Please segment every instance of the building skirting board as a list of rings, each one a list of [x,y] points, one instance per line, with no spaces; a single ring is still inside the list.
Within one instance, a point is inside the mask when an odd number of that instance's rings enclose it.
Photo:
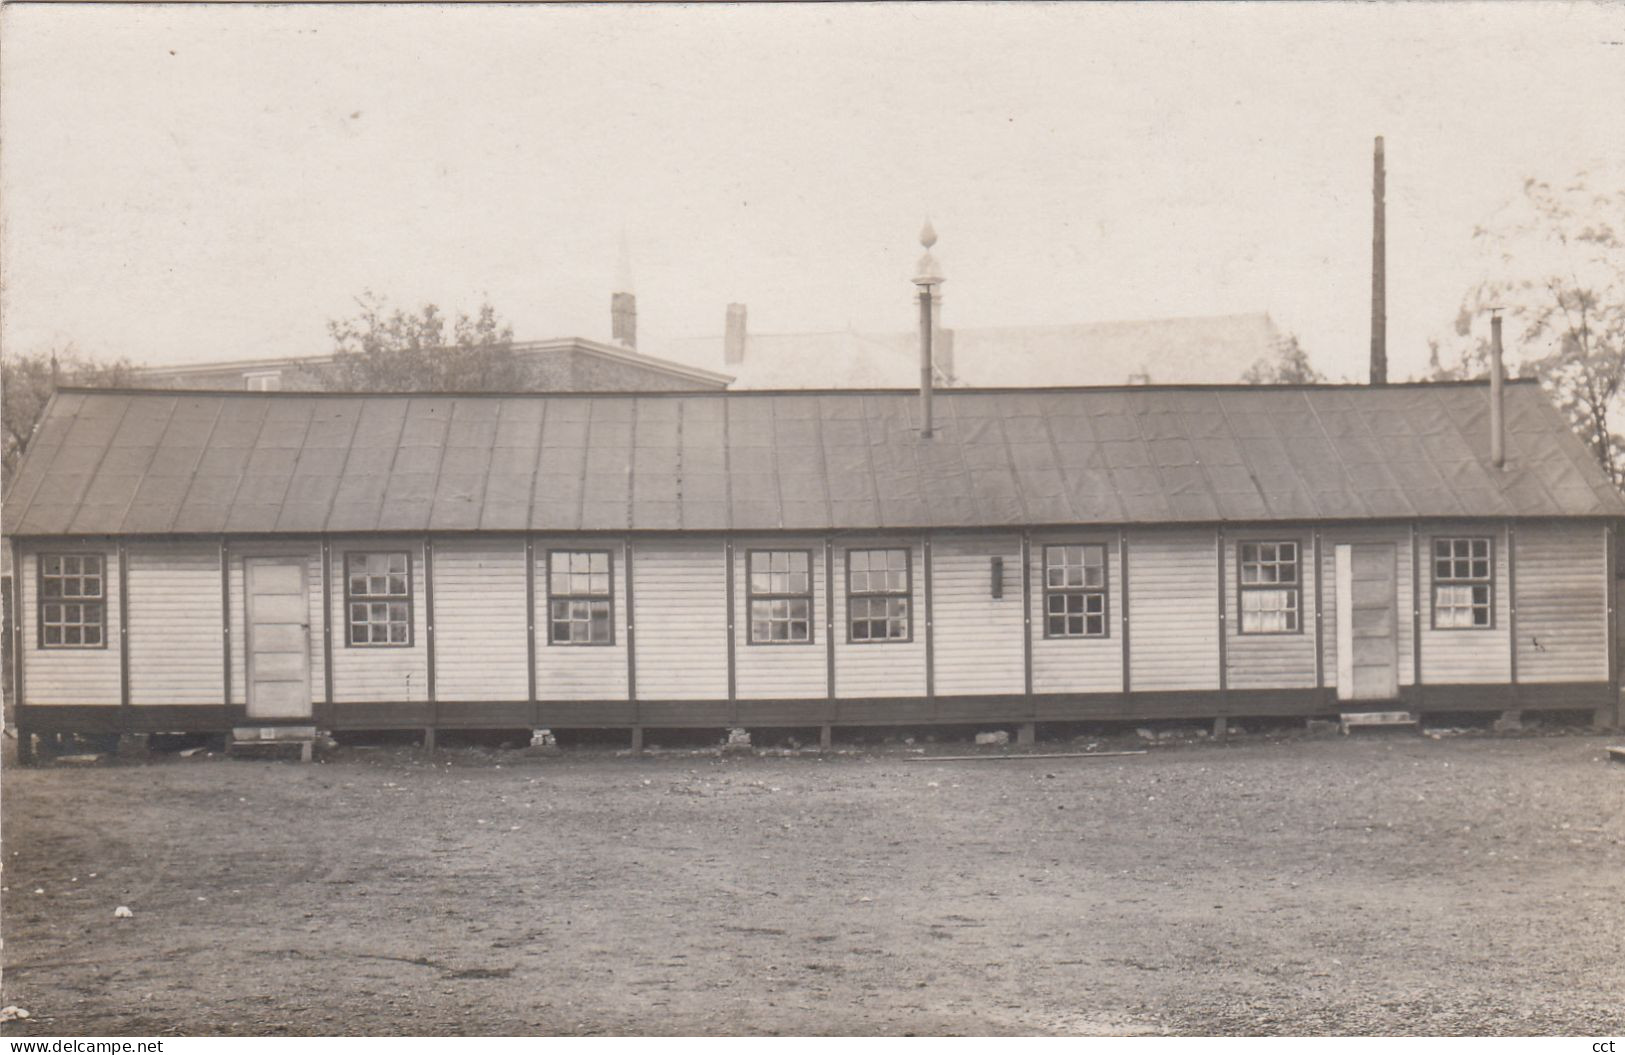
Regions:
[[[221,731],[238,726],[316,725],[335,730],[439,728],[708,728],[735,725],[763,727],[912,725],[1272,717],[1309,717],[1337,713],[1337,703],[1308,688],[1259,690],[1138,691],[1127,693],[947,696],[927,698],[721,700],[485,701],[394,702],[317,704],[311,718],[253,719],[241,705],[132,706],[24,705],[17,709],[16,725],[27,733]],[[1400,705],[1425,713],[1472,711],[1614,710],[1615,699],[1607,681],[1510,685],[1444,684],[1402,688]]]

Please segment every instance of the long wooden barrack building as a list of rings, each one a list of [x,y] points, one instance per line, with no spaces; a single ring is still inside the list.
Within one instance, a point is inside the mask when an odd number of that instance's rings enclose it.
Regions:
[[[842,726],[1324,714],[1388,706],[1420,711],[1580,709],[1617,721],[1613,541],[1625,504],[1536,384],[1506,386],[1506,466],[1492,465],[1487,387],[1483,384],[960,390],[938,392],[934,435],[920,436],[916,393],[885,391],[485,396],[351,395],[62,390],[50,404],[5,505],[18,586],[13,601],[15,719],[21,732],[209,730],[297,724],[350,728]]]

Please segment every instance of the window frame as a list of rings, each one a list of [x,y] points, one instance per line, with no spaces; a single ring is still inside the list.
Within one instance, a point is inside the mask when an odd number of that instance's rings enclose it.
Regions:
[[[1236,636],[1261,637],[1300,635],[1305,632],[1304,603],[1304,545],[1301,537],[1237,538],[1234,548],[1236,596]],[[1274,545],[1278,547],[1283,544],[1292,544],[1295,548],[1295,580],[1293,584],[1271,583],[1245,583],[1243,579],[1243,546]],[[1294,596],[1296,619],[1296,628],[1283,630],[1247,630],[1245,624],[1244,595],[1249,592],[1280,591],[1289,586]]]
[[[844,620],[847,644],[860,646],[909,644],[914,641],[915,615],[912,566],[913,545],[848,546],[843,552],[842,567],[845,598]],[[891,637],[855,639],[852,633],[853,622],[852,603],[855,597],[863,599],[876,598],[902,598],[905,602],[907,636],[896,638]],[[900,551],[905,554],[905,588],[901,591],[880,591],[868,590],[854,593],[852,586],[851,555],[855,552],[889,552]]]
[[[1452,534],[1430,536],[1427,558],[1429,564],[1430,630],[1441,632],[1467,631],[1472,632],[1496,630],[1496,578],[1497,564],[1495,535]],[[1457,626],[1441,626],[1438,622],[1438,593],[1440,585],[1451,586],[1485,586],[1488,590],[1488,623],[1481,625]],[[1461,541],[1486,541],[1487,546],[1488,576],[1483,579],[1470,578],[1460,579],[1453,576],[1442,580],[1437,576],[1437,544],[1441,541]],[[1452,563],[1456,559],[1452,553]]]
[[[343,620],[345,647],[370,649],[383,648],[415,648],[415,602],[414,561],[412,550],[347,549],[340,552],[344,585],[344,616]],[[356,595],[352,592],[349,560],[352,555],[371,556],[405,556],[406,594],[404,599],[392,596]],[[404,600],[407,607],[407,637],[405,642],[354,642],[351,631],[350,606],[354,603],[400,603]]]
[[[93,550],[41,552],[35,555],[36,571],[35,621],[38,650],[69,651],[107,649],[109,636],[108,585],[109,560],[106,552]],[[45,639],[46,622],[45,609],[47,604],[66,605],[88,603],[98,605],[101,611],[99,644],[48,643]],[[73,558],[80,559],[93,556],[100,562],[101,570],[96,574],[101,583],[101,594],[94,598],[84,596],[47,598],[45,594],[45,563],[51,559]],[[84,578],[83,567],[75,578]],[[73,625],[81,626],[89,625],[81,622]],[[62,627],[69,624],[57,623]]]
[[[1044,639],[1061,641],[1078,640],[1101,640],[1111,638],[1110,566],[1110,545],[1104,542],[1061,541],[1042,543],[1039,572],[1043,582],[1041,615]],[[1079,635],[1067,634],[1051,634],[1050,629],[1049,599],[1051,595],[1091,594],[1098,593],[1102,595],[1102,607],[1103,632],[1099,634],[1087,634],[1087,618],[1089,613],[1085,612],[1085,633]],[[1098,587],[1050,587],[1049,582],[1049,550],[1069,547],[1098,548],[1101,552],[1102,585]]]
[[[746,642],[748,646],[800,646],[816,644],[816,628],[817,618],[814,562],[812,549],[747,548],[745,552],[745,618],[747,625]],[[808,637],[803,640],[757,640],[755,636],[755,620],[753,614],[754,601],[792,600],[804,600],[808,602]],[[751,561],[755,554],[769,555],[769,562],[773,553],[802,554],[807,560],[807,591],[803,593],[756,593],[752,578]]]
[[[551,647],[614,647],[617,643],[615,619],[616,611],[615,596],[616,592],[614,550],[607,548],[550,548],[545,551],[545,600],[546,646]],[[604,641],[555,640],[552,608],[554,600],[604,601],[608,603],[608,639]],[[608,589],[606,593],[600,594],[587,593],[583,594],[570,593],[555,595],[553,588],[553,559],[556,554],[568,556],[573,554],[604,555],[607,561]]]

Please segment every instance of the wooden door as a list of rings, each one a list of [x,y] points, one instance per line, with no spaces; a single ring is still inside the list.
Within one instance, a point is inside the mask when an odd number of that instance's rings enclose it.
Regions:
[[[258,719],[311,717],[309,634],[309,601],[304,560],[289,558],[246,558],[247,715]]]
[[[1398,662],[1397,547],[1391,543],[1342,544],[1336,545],[1338,695],[1340,700],[1392,700],[1398,697]]]

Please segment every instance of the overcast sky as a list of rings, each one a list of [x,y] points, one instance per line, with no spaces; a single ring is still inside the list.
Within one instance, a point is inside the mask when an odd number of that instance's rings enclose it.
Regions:
[[[1387,137],[1391,359],[1395,377],[1419,371],[1476,275],[1471,235],[1531,177],[1625,176],[1625,5],[844,5],[681,8],[5,7],[0,35],[0,176],[4,221],[1,341],[19,352],[71,341],[87,354],[157,363],[324,353],[326,324],[368,287],[401,303],[472,307],[487,296],[524,339],[569,335],[607,338],[623,230],[629,244],[643,351],[660,354],[663,339],[720,333],[726,302],[747,302],[752,330],[909,329],[917,230],[928,213],[940,234],[948,324],[998,326],[1267,311],[1332,374],[1362,375],[1368,348],[1372,136]]]

